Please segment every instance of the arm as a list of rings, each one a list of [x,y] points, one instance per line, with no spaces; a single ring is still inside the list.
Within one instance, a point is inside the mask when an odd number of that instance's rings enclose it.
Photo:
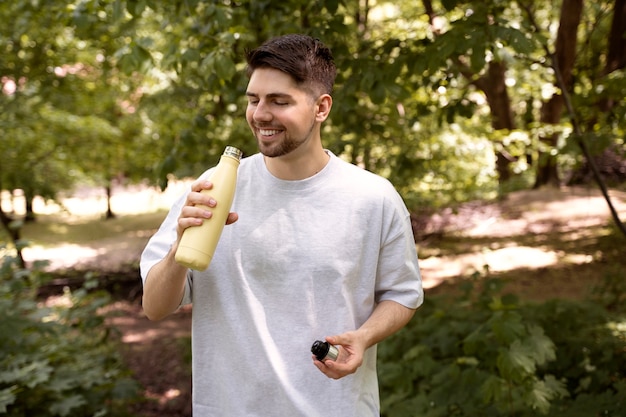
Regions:
[[[187,268],[176,263],[174,256],[184,230],[188,227],[201,225],[203,220],[211,217],[211,212],[197,207],[197,203],[211,207],[215,207],[217,202],[200,191],[213,188],[211,182],[200,180],[191,185],[192,190],[188,195],[177,220],[176,239],[169,251],[162,260],[157,263],[149,270],[144,283],[142,303],[145,314],[150,320],[159,320],[174,312],[179,307],[184,293],[187,272]],[[238,217],[236,213],[230,213],[226,223],[230,224],[236,222]]]
[[[408,308],[393,301],[382,301],[376,307],[367,321],[357,330],[325,338],[330,343],[341,348],[338,360],[321,362],[314,359],[315,365],[327,376],[334,379],[338,379],[355,372],[362,364],[364,352],[369,348],[395,333],[405,326],[414,315],[415,309]]]
[[[175,262],[174,258],[179,238],[163,260],[153,266],[148,273],[144,285],[143,291],[142,306],[147,317],[151,320],[159,320],[176,311],[180,304],[184,294],[186,276],[187,272],[187,268],[180,265]]]

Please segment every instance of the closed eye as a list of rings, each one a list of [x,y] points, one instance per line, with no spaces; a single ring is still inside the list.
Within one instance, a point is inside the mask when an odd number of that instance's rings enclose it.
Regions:
[[[270,93],[263,97],[267,102],[279,106],[287,106],[293,102],[291,95],[282,93]],[[253,92],[245,92],[248,99],[248,103],[252,105],[258,105],[260,101],[261,97],[257,94]]]

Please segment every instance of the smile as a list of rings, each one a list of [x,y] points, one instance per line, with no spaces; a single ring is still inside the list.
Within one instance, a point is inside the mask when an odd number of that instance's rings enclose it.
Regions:
[[[280,133],[280,130],[273,130],[263,129],[259,129],[259,133],[264,136],[271,136]]]

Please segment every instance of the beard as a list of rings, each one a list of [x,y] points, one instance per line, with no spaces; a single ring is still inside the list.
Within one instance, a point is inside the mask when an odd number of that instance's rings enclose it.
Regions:
[[[284,136],[282,140],[274,141],[268,144],[260,139],[257,132],[255,130],[255,137],[256,137],[259,150],[264,156],[272,158],[280,157],[289,154],[298,148],[312,137],[312,133],[315,127],[315,121],[312,121],[308,131],[300,137],[293,137],[285,130],[283,131]]]

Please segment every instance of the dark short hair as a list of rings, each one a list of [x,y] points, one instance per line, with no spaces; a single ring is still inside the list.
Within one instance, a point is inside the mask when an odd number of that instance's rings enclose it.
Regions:
[[[247,74],[249,78],[255,70],[261,68],[270,68],[279,70],[291,76],[299,86],[309,90],[315,95],[331,94],[336,75],[336,68],[331,51],[319,40],[306,35],[296,34],[290,34],[270,39],[257,48],[246,52],[247,66]]]

